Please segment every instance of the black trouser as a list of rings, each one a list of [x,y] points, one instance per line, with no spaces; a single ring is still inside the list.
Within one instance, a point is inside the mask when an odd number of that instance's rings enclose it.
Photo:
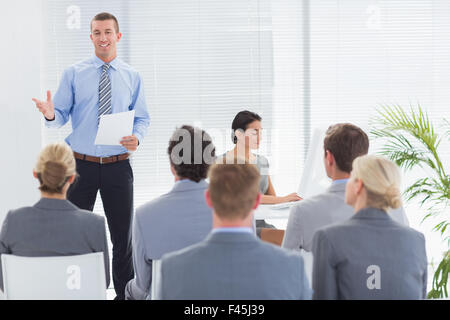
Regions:
[[[74,184],[72,184],[68,191],[67,199],[80,208],[93,211],[98,189],[100,192],[113,246],[112,249],[112,270],[114,286],[118,299],[124,298],[124,292],[126,283],[134,277],[132,258],[131,235],[131,228],[133,213],[133,173],[128,159],[109,164],[100,164],[83,160],[76,159],[76,163],[77,171],[80,176]]]

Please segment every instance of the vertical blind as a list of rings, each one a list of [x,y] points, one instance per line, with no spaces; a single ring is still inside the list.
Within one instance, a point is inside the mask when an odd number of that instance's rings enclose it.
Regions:
[[[216,0],[88,1],[47,0],[45,4],[47,15],[45,26],[48,45],[44,59],[46,67],[45,86],[55,91],[62,71],[68,66],[93,54],[93,47],[89,39],[89,22],[95,14],[104,11],[110,12],[118,18],[123,37],[118,46],[118,56],[139,71],[143,78],[150,117],[149,134],[132,158],[135,181],[135,207],[168,191],[173,183],[166,151],[169,137],[176,127],[186,124],[200,126],[212,135],[218,155],[231,149],[230,128],[233,117],[239,110],[248,109],[262,115],[263,144],[259,152],[267,156],[271,165],[270,172],[277,194],[297,191],[311,134],[314,128],[326,129],[331,123],[352,122],[369,132],[369,122],[379,104],[396,103],[406,106],[419,104],[428,111],[432,120],[439,126],[443,117],[450,119],[450,109],[447,105],[450,100],[450,3],[443,0],[395,0],[385,1],[363,0],[232,0],[222,1]],[[407,211],[412,225],[426,234],[429,252],[436,257],[443,251],[438,236],[429,232],[431,227],[418,225],[423,212],[412,205]],[[61,130],[43,130],[44,143],[62,140],[71,130],[69,123]],[[443,162],[449,170],[450,151],[443,140]],[[99,197],[94,211],[101,213],[103,208]],[[371,142],[371,152],[377,151],[378,145]],[[405,180],[411,179],[413,174],[407,173]]]

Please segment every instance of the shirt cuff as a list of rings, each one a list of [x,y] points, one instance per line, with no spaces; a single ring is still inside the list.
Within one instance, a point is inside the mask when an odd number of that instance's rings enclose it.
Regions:
[[[46,127],[49,128],[59,128],[60,126],[58,116],[56,112],[55,113],[54,119],[52,119],[50,120],[44,117]]]
[[[136,131],[132,133],[134,134],[132,135],[135,135],[137,137],[138,141],[138,145],[139,147],[140,143],[143,139],[142,135]]]

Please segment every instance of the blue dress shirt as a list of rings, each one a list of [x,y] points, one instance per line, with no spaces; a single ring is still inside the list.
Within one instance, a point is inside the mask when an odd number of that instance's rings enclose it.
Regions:
[[[349,179],[348,178],[346,179],[340,179],[332,181],[332,183],[330,184],[334,185],[341,184],[345,184],[347,183]]]
[[[104,62],[94,54],[94,56],[71,66],[64,71],[59,87],[53,98],[55,109],[55,119],[51,121],[46,120],[46,126],[52,128],[58,128],[66,124],[70,115],[72,122],[72,133],[64,140],[76,152],[88,155],[102,157],[126,153],[127,149],[122,146],[100,145],[94,144],[98,128],[99,82]],[[111,63],[108,72],[111,83],[111,113],[116,113],[135,110],[133,133],[141,143],[148,130],[149,122],[149,116],[145,101],[143,84],[140,75],[127,64],[116,57]]]
[[[249,233],[254,234],[255,232],[252,228],[246,227],[222,227],[220,228],[214,228],[212,231],[212,233],[224,232],[225,233]]]

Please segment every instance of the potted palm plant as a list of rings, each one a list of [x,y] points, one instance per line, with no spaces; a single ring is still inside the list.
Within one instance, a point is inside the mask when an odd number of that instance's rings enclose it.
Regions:
[[[380,139],[385,143],[379,152],[394,161],[407,172],[418,167],[424,169],[425,174],[407,187],[404,193],[406,201],[419,200],[421,207],[426,210],[422,221],[433,216],[439,221],[433,229],[441,234],[442,240],[447,242],[447,248],[450,247],[450,205],[450,177],[446,172],[440,157],[439,148],[442,139],[450,139],[450,123],[444,118],[444,126],[448,129],[441,134],[437,133],[426,112],[419,106],[415,108],[411,107],[407,113],[400,105],[390,106],[384,105],[376,110],[377,114],[371,121],[371,135],[376,139]],[[446,250],[433,275],[432,289],[428,294],[428,299],[441,298],[448,298],[447,286],[450,269],[450,250]]]

